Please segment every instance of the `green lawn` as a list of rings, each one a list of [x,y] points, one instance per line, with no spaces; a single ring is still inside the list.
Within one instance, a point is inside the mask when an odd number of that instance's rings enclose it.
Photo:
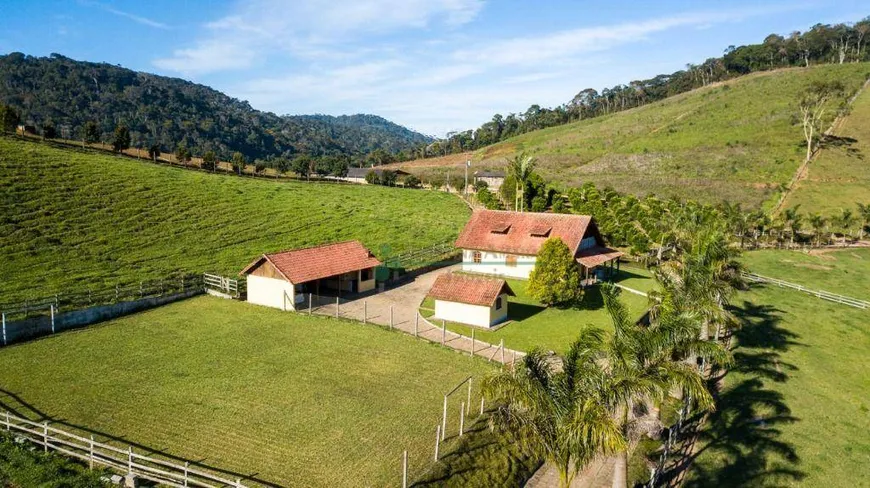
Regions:
[[[643,196],[650,193],[711,202],[726,200],[742,203],[745,208],[772,204],[778,195],[778,186],[789,181],[803,159],[803,133],[794,119],[799,93],[813,81],[840,79],[851,94],[870,76],[870,64],[862,63],[788,69],[757,73],[676,96],[636,109],[527,133],[477,151],[474,158],[479,167],[501,167],[506,159],[522,149],[538,160],[537,170],[547,179],[564,186],[578,186],[587,181]],[[848,178],[839,172],[839,164],[831,163],[837,178]],[[853,194],[865,179],[852,181]],[[832,121],[834,110],[831,106],[826,123]],[[853,158],[855,168],[864,163]],[[859,172],[867,176],[865,164]]]
[[[199,297],[77,331],[0,349],[0,404],[35,418],[41,413],[59,423],[85,428],[135,444],[269,482],[294,486],[395,486],[401,483],[401,451],[408,448],[415,478],[431,460],[436,425],[440,422],[442,395],[469,375],[480,378],[492,365],[400,333],[346,321],[300,315],[212,297]],[[458,412],[463,390],[450,402],[450,414]],[[455,415],[448,424],[448,433],[455,435]]]
[[[526,351],[536,347],[563,353],[584,327],[594,326],[607,330],[611,329],[610,319],[604,307],[599,288],[593,287],[587,289],[585,297],[579,305],[574,307],[545,307],[527,294],[527,281],[508,279],[508,283],[518,296],[509,298],[508,313],[509,323],[493,331],[455,323],[447,323],[447,329],[468,336],[474,328],[475,339],[498,345],[503,338],[506,348]],[[624,268],[617,281],[635,289],[648,290],[654,285],[648,271],[636,268]],[[623,291],[621,298],[628,306],[631,312],[640,318],[648,308],[648,298]],[[422,304],[422,314],[428,318],[433,315],[434,302],[428,298]]]
[[[800,181],[787,202],[788,206],[793,207],[799,205],[802,212],[819,212],[828,217],[837,214],[843,209],[856,210],[856,203],[870,203],[870,167],[867,160],[870,155],[870,90],[865,89],[853,103],[849,114],[834,132],[837,139],[825,144],[822,150],[808,167],[806,179]]]
[[[234,275],[259,253],[346,239],[359,239],[380,256],[455,238],[469,216],[469,209],[455,196],[442,193],[371,186],[264,181],[184,170],[92,152],[55,148],[42,143],[0,136],[0,252],[3,256],[0,303],[72,290],[161,278],[171,273],[209,271]]]
[[[814,486],[839,487],[867,486],[870,473],[870,384],[865,358],[870,347],[870,312],[824,301],[792,290],[769,286],[754,286],[751,291],[738,294],[735,313],[742,319],[743,327],[736,334],[739,347],[735,351],[736,365],[726,377],[717,410],[705,426],[687,486]],[[816,279],[829,283],[840,283],[840,291],[866,292],[867,288],[856,279],[856,273],[870,262],[870,251],[855,252],[861,261],[851,255],[854,251],[836,252],[837,263],[851,262],[854,267],[848,273],[845,265],[827,270],[811,269],[780,264],[791,256],[781,253],[749,253],[746,258],[757,272],[805,282]],[[794,262],[806,261],[795,257]]]
[[[812,289],[822,290],[870,301],[870,249],[846,249],[836,251],[805,253],[799,251],[771,250],[748,252],[743,254],[742,262],[753,272],[766,276],[780,279],[802,285]]]

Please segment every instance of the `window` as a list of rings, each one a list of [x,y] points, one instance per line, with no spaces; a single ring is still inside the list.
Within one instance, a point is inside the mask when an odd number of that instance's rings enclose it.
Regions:
[[[515,255],[506,255],[505,262],[506,266],[509,267],[516,267],[517,265],[517,256]]]
[[[502,299],[500,296],[496,298],[495,307],[496,310],[500,310],[502,307]]]
[[[362,269],[361,272],[360,280],[363,281],[367,281],[371,280],[371,269]]]
[[[477,264],[480,264],[481,262],[481,253],[478,251],[474,251],[473,254],[473,262]]]

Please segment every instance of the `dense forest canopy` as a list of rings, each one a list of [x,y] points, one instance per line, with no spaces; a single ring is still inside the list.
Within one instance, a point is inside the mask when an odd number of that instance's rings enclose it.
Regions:
[[[400,156],[385,161],[382,153],[372,154],[368,157],[369,162],[377,164],[399,160],[438,156],[478,149],[527,132],[620,111],[647,104],[717,82],[758,71],[815,64],[870,61],[870,52],[865,45],[870,39],[870,16],[854,24],[816,25],[806,32],[794,32],[787,36],[772,34],[766,37],[762,43],[736,47],[728,46],[722,57],[710,58],[699,64],[688,64],[685,69],[669,74],[661,74],[649,79],[632,81],[599,91],[593,88],[583,89],[565,104],[552,108],[533,105],[524,112],[506,115],[495,114],[492,119],[476,129],[448,134],[446,138],[427,144],[422,144],[404,158]]]
[[[227,161],[237,150],[249,159],[284,156],[290,159],[302,154],[317,157],[354,157],[377,151],[394,154],[415,146],[431,142],[430,138],[374,115],[327,116],[323,115],[281,116],[253,109],[249,104],[202,85],[179,79],[138,72],[108,64],[76,61],[57,54],[46,57],[35,57],[17,53],[0,56],[0,103],[10,106],[18,112],[21,122],[39,128],[52,127],[60,138],[80,139],[86,122],[96,122],[100,140],[110,141],[117,126],[124,125],[129,128],[132,146],[145,148],[156,144],[169,153],[182,145],[198,156],[212,150]]]

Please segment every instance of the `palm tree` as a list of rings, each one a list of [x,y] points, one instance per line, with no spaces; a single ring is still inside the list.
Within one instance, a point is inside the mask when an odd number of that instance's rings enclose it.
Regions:
[[[722,364],[728,362],[728,354],[722,346],[717,343],[699,339],[700,320],[697,315],[682,312],[670,305],[658,309],[658,316],[647,326],[632,321],[626,307],[618,298],[618,289],[610,284],[604,284],[601,289],[605,305],[614,327],[613,337],[609,345],[606,360],[607,366],[617,385],[628,384],[630,388],[613,388],[617,394],[610,398],[611,405],[623,435],[629,441],[635,406],[661,403],[673,391],[680,391],[688,395],[703,409],[714,409],[714,402],[701,373],[687,358],[698,356]],[[627,465],[628,449],[619,451],[614,467],[613,488],[625,488],[627,483]]]
[[[556,467],[559,473],[559,487],[567,488],[578,471],[598,455],[606,455],[626,449],[626,443],[610,407],[614,398],[626,397],[633,385],[628,382],[617,383],[602,364],[603,352],[603,334],[600,329],[586,328],[571,346],[568,354],[561,358],[561,367],[537,349],[531,350],[514,370],[505,369],[485,378],[482,388],[486,397],[498,406],[490,420],[493,426],[508,433],[526,453],[543,459]]]
[[[803,216],[799,212],[800,205],[785,210],[784,214],[787,225],[789,228],[791,237],[790,237],[792,246],[794,244],[795,236],[799,231],[801,227]]]
[[[821,246],[821,238],[822,232],[828,220],[820,214],[817,213],[810,216],[809,219],[810,226],[812,227],[817,246]]]
[[[870,224],[870,203],[864,204],[858,203],[857,206],[859,211],[859,215],[862,222],[861,227],[859,233],[859,240],[863,239],[864,231],[866,227]]]
[[[843,229],[844,247],[846,243],[846,235],[848,231],[850,237],[852,237],[852,232],[848,229],[856,222],[856,218],[852,210],[848,209],[843,209],[841,213],[837,218],[837,224]]]
[[[513,177],[515,181],[515,205],[514,210],[519,209],[522,213],[524,205],[524,192],[526,184],[530,178],[536,164],[533,158],[521,152],[507,162],[508,171]]]

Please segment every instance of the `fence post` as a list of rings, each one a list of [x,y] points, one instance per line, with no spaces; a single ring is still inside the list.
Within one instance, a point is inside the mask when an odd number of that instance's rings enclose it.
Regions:
[[[237,478],[236,480],[235,487],[238,488],[242,488],[243,486],[241,482],[241,478]]]
[[[418,337],[418,329],[419,317],[420,315],[418,310],[415,314],[414,332],[414,336],[417,337]]]
[[[436,437],[435,450],[434,459],[437,463],[439,456],[439,450],[441,438],[441,425],[438,425],[436,429]]]
[[[442,347],[445,343],[446,335],[446,331],[445,322],[443,318],[441,322],[442,328],[442,334],[441,343]]]
[[[443,406],[442,422],[441,429],[441,440],[444,441],[446,433],[447,411],[447,395],[444,395]]]
[[[312,313],[312,293],[309,293],[309,307],[308,311],[309,313],[309,317]]]
[[[128,446],[128,471],[129,475],[133,476],[133,450],[132,446]]]
[[[181,288],[182,292],[183,292],[187,291],[185,289],[184,275],[182,275],[181,278]]]
[[[116,284],[115,295],[115,301],[116,303],[119,299],[120,289],[119,291],[119,286],[120,285]]]
[[[389,312],[389,326],[392,331],[393,328],[393,305],[390,305]]]
[[[140,281],[140,297],[141,299],[144,295],[144,292],[143,283],[144,282]]]
[[[407,450],[404,450],[403,455],[403,469],[402,488],[407,488],[408,482],[408,454]]]
[[[485,401],[484,397],[481,397],[480,408],[480,414],[478,415],[483,415],[484,411]]]
[[[6,312],[2,313],[2,330],[3,346],[7,345],[6,321],[5,313]]]
[[[472,379],[470,377],[468,381],[467,399],[466,406],[467,404],[466,414],[467,416],[469,411],[470,413],[472,383]]]
[[[10,414],[7,410],[5,413],[6,427],[7,431],[11,431]]]
[[[475,330],[472,326],[471,337],[471,349],[470,356],[473,357],[475,352]]]
[[[366,324],[367,322],[367,302],[368,301],[364,300],[364,312],[363,323]]]
[[[459,437],[462,437],[464,433],[464,422],[465,414],[464,416],[465,410],[465,402],[462,402],[461,405],[460,409],[459,430]]]
[[[336,297],[336,318],[339,318],[340,312],[340,298],[338,297]]]
[[[89,469],[93,469],[94,467],[94,436],[92,435],[90,436],[89,451]]]
[[[55,313],[54,304],[50,304],[51,325],[51,330],[53,335],[55,332]]]
[[[501,353],[501,362],[504,366],[505,362],[505,356],[504,343],[504,339],[501,339],[500,343]]]
[[[43,428],[44,452],[48,452],[48,421],[44,421],[43,424]]]
[[[185,460],[184,468],[184,472],[183,487],[186,488],[188,487],[188,478],[189,462]]]

